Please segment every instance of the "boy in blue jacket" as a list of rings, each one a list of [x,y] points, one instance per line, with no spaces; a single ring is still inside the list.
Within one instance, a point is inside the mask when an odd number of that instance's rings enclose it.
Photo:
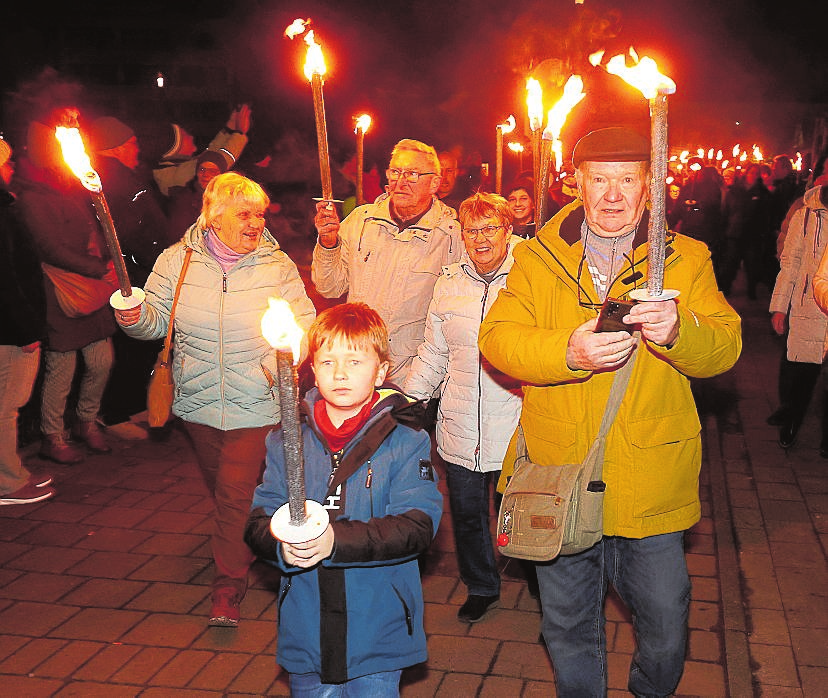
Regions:
[[[389,368],[387,329],[377,313],[363,303],[345,303],[321,312],[308,332],[309,355],[316,382],[302,403],[306,498],[322,503],[329,513],[329,524],[321,536],[306,543],[290,544],[276,540],[269,529],[271,515],[289,500],[281,430],[272,430],[267,439],[267,465],[262,483],[256,490],[244,540],[259,557],[274,563],[284,572],[279,597],[277,662],[289,673],[292,696],[398,696],[402,668],[427,660],[422,593],[417,556],[427,549],[439,525],[443,502],[430,461],[429,434],[402,424],[410,412],[410,400],[395,390],[379,389]]]

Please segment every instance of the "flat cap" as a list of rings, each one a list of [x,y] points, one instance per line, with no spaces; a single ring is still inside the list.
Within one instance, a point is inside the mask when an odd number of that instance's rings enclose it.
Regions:
[[[634,130],[624,127],[609,127],[593,131],[582,137],[575,145],[572,158],[573,164],[577,169],[584,161],[609,162],[650,162],[650,141]]]

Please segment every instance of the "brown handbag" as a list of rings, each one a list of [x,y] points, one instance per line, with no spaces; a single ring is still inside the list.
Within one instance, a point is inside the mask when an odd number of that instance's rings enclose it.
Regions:
[[[188,247],[177,284],[170,313],[168,328],[163,347],[157,358],[150,377],[147,396],[147,402],[148,422],[150,427],[161,427],[165,425],[170,417],[175,387],[172,375],[171,363],[172,353],[172,338],[174,327],[174,319],[177,303],[193,250]]]
[[[63,313],[69,318],[77,318],[92,314],[107,304],[112,293],[119,288],[118,280],[112,264],[108,265],[106,274],[100,279],[89,277],[54,266],[44,262],[40,264],[44,272],[53,284],[57,301]]]

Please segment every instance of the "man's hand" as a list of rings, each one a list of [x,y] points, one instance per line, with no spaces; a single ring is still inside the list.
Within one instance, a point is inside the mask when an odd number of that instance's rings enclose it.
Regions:
[[[282,542],[282,553],[286,563],[295,566],[306,569],[314,566],[331,555],[335,539],[332,527],[329,523],[324,532],[317,538],[308,542],[293,544]]]
[[[624,363],[636,346],[637,340],[628,333],[623,331],[615,332],[594,332],[598,318],[593,318],[575,329],[569,339],[566,355],[566,362],[570,369],[577,370],[597,371],[616,368]]]
[[[780,312],[773,312],[771,316],[771,322],[774,332],[779,336],[783,336],[787,330],[787,314]]]
[[[625,324],[635,324],[640,325],[642,337],[659,346],[672,347],[679,335],[679,319],[676,302],[672,300],[665,301],[646,301],[635,304],[628,315],[622,319]]]
[[[340,222],[334,203],[323,201],[319,201],[316,205],[317,212],[314,221],[319,237],[319,241],[322,246],[326,248],[334,248],[338,243],[338,232],[340,228]]]

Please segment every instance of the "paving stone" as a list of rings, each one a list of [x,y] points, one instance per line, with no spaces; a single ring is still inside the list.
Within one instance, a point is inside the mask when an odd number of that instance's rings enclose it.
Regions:
[[[689,649],[688,658],[696,661],[709,662],[720,664],[723,658],[722,654],[723,648],[719,632],[696,630],[691,630],[689,634]]]
[[[118,642],[109,644],[105,646],[87,662],[76,670],[73,675],[76,680],[100,682],[107,682],[117,672],[135,657],[143,649],[136,645],[127,645]]]
[[[720,586],[718,578],[712,577],[695,577],[691,578],[692,590],[692,598],[696,600],[705,601],[709,601],[717,603],[721,601]]]
[[[25,573],[3,587],[2,596],[10,599],[43,602],[55,601],[71,590],[84,582],[85,578],[59,574]]]
[[[726,697],[728,695],[723,668],[720,664],[695,661],[686,661],[682,678],[676,691],[676,695],[697,696],[704,696],[708,698]]]
[[[447,673],[427,668],[426,664],[420,664],[403,670],[400,685],[400,693],[402,698],[432,698],[436,695],[438,687]]]
[[[273,684],[281,670],[276,664],[274,656],[256,655],[251,657],[249,662],[245,667],[226,689],[227,693],[231,694],[276,695],[268,691],[269,687]]]
[[[104,643],[85,641],[73,641],[68,643],[51,656],[47,660],[37,667],[37,674],[41,676],[60,678],[71,678],[80,668],[105,647]]]
[[[800,686],[797,670],[792,651],[789,646],[775,645],[769,645],[750,642],[751,657],[756,666],[755,675],[762,685],[796,687]]]
[[[686,555],[688,570],[691,576],[696,577],[715,577],[718,573],[716,556],[710,555],[690,554]]]
[[[824,574],[826,570],[826,562],[824,554],[812,540],[811,544],[788,541],[771,541],[771,553],[775,567],[795,567],[799,569],[810,568],[814,570],[816,574]]]
[[[37,638],[21,644],[18,639],[18,649],[0,663],[0,675],[4,676],[18,674],[34,674],[35,668],[41,665],[62,648],[68,644],[65,640]],[[4,679],[3,684],[3,690],[6,690]]]
[[[48,635],[53,629],[81,610],[73,606],[22,601],[13,604],[0,612],[0,628],[6,633],[30,637],[42,637]]]
[[[139,644],[166,647],[186,648],[191,646],[195,638],[205,631],[207,618],[201,617],[155,613],[146,617],[123,637],[121,641]]]
[[[784,612],[780,610],[762,609],[751,609],[750,614],[751,628],[750,639],[751,643],[755,643],[790,646],[791,642],[788,630],[787,620]]]
[[[205,598],[205,588],[183,584],[152,583],[125,605],[127,609],[155,612],[179,613],[184,614],[188,613]]]
[[[191,582],[211,564],[207,561],[190,557],[176,556],[146,556],[143,564],[128,575],[130,579],[163,582],[177,582],[182,583]]]
[[[137,684],[145,685],[149,683],[150,679],[176,656],[176,650],[168,647],[151,647],[144,647],[120,669],[112,676],[112,680],[118,683]],[[138,643],[136,647],[142,647]]]
[[[115,608],[120,608],[146,588],[146,583],[124,580],[108,580],[91,578],[64,597],[63,602],[81,606],[92,607],[97,606]]]
[[[498,641],[479,638],[440,636],[432,636],[429,640],[429,667],[448,672],[464,672],[482,674],[486,673],[492,664],[495,653],[498,647]]]
[[[182,688],[188,685],[198,672],[216,656],[211,652],[186,649],[177,653],[170,662],[152,677],[150,684],[158,686],[165,686]],[[218,688],[217,685],[210,688]]]
[[[124,635],[138,624],[145,618],[146,614],[141,612],[104,608],[84,608],[58,627],[51,631],[51,635],[55,637],[80,640],[101,640],[110,642],[123,641]]]
[[[721,610],[720,605],[704,601],[695,601],[691,599],[689,617],[689,627],[694,629],[711,630],[720,626],[721,620]]]
[[[775,577],[764,577],[758,576],[745,580],[744,587],[747,605],[752,609],[760,608],[781,610],[783,607],[778,585]]]
[[[434,694],[435,698],[455,698],[458,696],[477,696],[482,683],[482,677],[475,674],[455,673],[451,672],[446,674],[443,678],[437,690]]]
[[[789,631],[796,661],[798,666],[828,667],[828,628],[809,628],[791,627]]]
[[[78,523],[45,522],[21,536],[16,542],[37,546],[71,547],[88,535],[93,527]]]
[[[131,553],[110,551],[95,551],[78,563],[67,570],[70,574],[82,576],[117,579],[125,578],[147,561],[150,557]]]
[[[508,677],[488,676],[484,677],[482,687],[477,695],[481,698],[502,698],[505,696],[520,696],[524,683],[522,680]]]
[[[469,637],[480,637],[520,642],[534,642],[540,630],[540,614],[506,609],[496,609],[480,622],[472,624],[469,630]]]
[[[189,683],[188,687],[197,690],[212,690],[218,688],[224,690],[241,674],[250,659],[250,655],[230,652],[214,653],[211,658]]]
[[[4,675],[2,678],[2,684],[4,693],[9,696],[23,696],[27,697],[54,696],[59,695],[63,682],[58,680],[50,679],[45,679],[37,677]]]
[[[143,520],[140,525],[140,528],[151,531],[173,533],[185,533],[194,532],[197,526],[205,522],[205,516],[195,513],[189,512],[155,511]]]
[[[24,553],[5,563],[7,567],[35,572],[42,572],[61,573],[84,558],[88,556],[89,552],[80,549],[52,546],[34,546]]]
[[[818,698],[825,695],[825,689],[828,684],[828,670],[824,667],[813,667],[807,666],[801,668],[802,684],[803,695],[809,698],[811,697]]]
[[[112,527],[124,529],[131,529],[135,527],[150,516],[151,512],[135,507],[113,506],[108,506],[99,509],[85,518],[84,523],[94,527],[103,528]]]
[[[502,676],[549,682],[553,681],[552,665],[545,645],[537,642],[532,643],[504,642],[497,653],[491,673]]]
[[[76,545],[81,549],[100,551],[129,552],[146,540],[149,535],[147,532],[120,528],[97,528]]]
[[[276,623],[268,621],[242,620],[238,629],[228,628],[208,628],[191,646],[198,649],[209,649],[219,651],[231,651],[241,653],[265,654],[274,657],[276,648]]]
[[[131,552],[150,555],[161,555],[184,556],[189,555],[207,540],[206,536],[177,533],[156,533],[147,535],[144,541],[133,548]]]

